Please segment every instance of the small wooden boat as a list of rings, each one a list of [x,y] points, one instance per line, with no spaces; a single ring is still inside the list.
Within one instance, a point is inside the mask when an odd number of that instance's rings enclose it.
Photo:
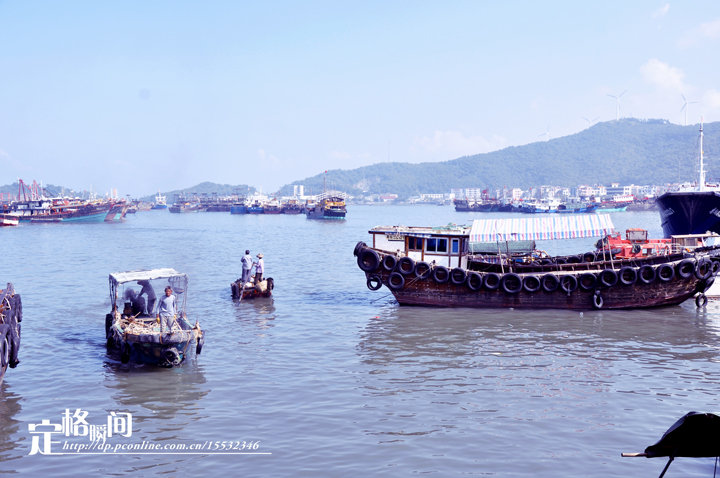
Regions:
[[[471,228],[466,226],[425,227],[379,226],[370,230],[372,246],[359,241],[354,250],[358,265],[365,273],[369,290],[377,290],[384,285],[389,288],[399,304],[453,307],[504,308],[620,309],[675,305],[695,296],[697,306],[706,305],[705,291],[712,285],[720,267],[720,246],[705,246],[696,237],[692,248],[686,242],[676,243],[661,241],[635,240],[639,230],[633,230],[630,239],[622,239],[615,235],[609,215],[589,215],[577,216],[559,215],[544,218],[476,220]],[[535,249],[535,240],[602,236],[598,250],[576,255],[553,257]]]
[[[14,287],[12,283],[8,283],[5,289],[0,290],[0,383],[1,383],[8,367],[15,368],[19,362],[18,358],[20,345],[22,314],[22,304],[20,295],[15,293]]]
[[[122,363],[132,362],[170,367],[181,364],[193,351],[199,356],[204,343],[204,332],[196,320],[194,325],[188,320],[186,312],[187,285],[188,281],[187,275],[171,269],[148,270],[111,273],[109,278],[111,305],[111,313],[106,315],[105,327],[108,352],[118,353]],[[177,314],[174,319],[170,330],[164,329],[154,313],[156,300],[155,290],[160,295],[168,285],[176,298]],[[143,294],[147,295],[147,302],[139,297]],[[123,298],[132,300],[122,304]]]
[[[243,284],[241,278],[238,279],[231,284],[231,290],[232,298],[241,300],[258,298],[259,297],[270,297],[274,288],[274,282],[273,278],[269,277],[255,285],[254,281]]]

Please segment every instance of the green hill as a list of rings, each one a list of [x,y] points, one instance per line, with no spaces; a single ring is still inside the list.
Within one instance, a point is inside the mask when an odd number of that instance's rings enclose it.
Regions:
[[[382,163],[350,170],[329,170],[326,177],[328,188],[345,191],[352,195],[395,193],[403,197],[426,193],[444,193],[453,188],[498,188],[504,186],[527,188],[542,185],[575,186],[581,184],[609,184],[615,182],[623,184],[660,185],[673,182],[692,181],[697,175],[698,139],[698,125],[680,126],[661,120],[622,119],[624,120],[599,123],[577,134],[522,146],[435,163]],[[720,177],[720,161],[714,169],[713,158],[720,157],[720,122],[705,124],[704,150],[708,161],[709,178]],[[294,184],[304,184],[306,192],[318,192],[323,190],[323,174],[292,182],[282,188],[280,194],[290,194]]]
[[[397,162],[376,164],[350,170],[337,169],[296,181],[281,188],[277,194],[292,195],[294,185],[304,185],[306,195],[322,192],[324,179],[328,188],[344,191],[354,196],[389,193],[395,193],[404,198],[423,193],[445,193],[454,188],[469,188],[496,189],[504,186],[525,188],[543,185],[553,185],[571,187],[584,184],[660,185],[694,180],[697,175],[698,139],[698,125],[680,126],[664,120],[621,119],[597,124],[576,134],[545,141],[439,162],[414,164]],[[720,181],[720,122],[704,124],[704,149],[707,162],[708,180]],[[211,195],[250,194],[256,189],[247,185],[232,185],[204,182],[189,188],[163,192],[170,203],[178,193]],[[0,192],[17,193],[18,187],[17,183],[0,187]],[[60,194],[62,187],[47,185],[50,194]],[[140,199],[151,201],[155,198],[154,193]]]

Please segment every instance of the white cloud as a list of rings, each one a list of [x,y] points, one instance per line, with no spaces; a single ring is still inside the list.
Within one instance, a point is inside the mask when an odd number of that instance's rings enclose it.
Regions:
[[[700,25],[699,30],[702,37],[708,39],[714,39],[720,37],[720,18],[711,22],[707,22]]]
[[[720,109],[720,91],[713,89],[706,91],[703,97],[703,105],[710,108],[716,109]]]
[[[657,59],[651,59],[641,66],[641,71],[646,81],[664,90],[671,90],[682,93],[686,88],[683,82],[684,74],[680,69],[671,66]]]
[[[701,43],[706,40],[711,40],[720,38],[720,18],[709,22],[702,23],[696,28],[686,33],[679,41],[680,46],[685,47],[693,46]]]
[[[668,12],[670,8],[670,4],[666,3],[658,9],[653,12],[652,16],[653,18],[657,18],[665,16]]]
[[[506,139],[495,135],[490,139],[480,136],[466,136],[462,132],[454,131],[435,131],[431,137],[423,137],[415,139],[415,144],[419,149],[437,156],[441,156],[447,159],[453,159],[457,157],[482,153],[496,150],[506,146]]]

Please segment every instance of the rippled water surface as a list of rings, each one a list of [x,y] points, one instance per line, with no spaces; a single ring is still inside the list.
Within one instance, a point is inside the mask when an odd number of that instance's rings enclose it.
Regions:
[[[251,476],[550,476],[658,476],[665,459],[620,458],[621,451],[642,451],[688,410],[720,412],[720,305],[712,302],[699,312],[691,301],[678,307],[631,311],[550,311],[400,308],[384,288],[371,293],[351,254],[356,241],[369,240],[368,229],[378,224],[433,225],[469,222],[480,214],[454,212],[451,207],[351,207],[345,222],[308,221],[304,216],[237,216],[224,213],[171,214],[165,211],[141,212],[119,224],[65,224],[31,225],[2,229],[4,282],[12,281],[23,298],[23,339],[20,365],[8,372],[0,388],[0,473],[28,476],[178,476],[214,476],[226,470]],[[207,331],[204,353],[175,370],[122,365],[106,355],[103,318],[109,310],[108,274],[117,271],[171,266],[190,275],[188,311]],[[133,414],[132,438],[112,437],[112,443],[190,444],[211,441],[259,441],[262,455],[49,455],[32,454],[29,426],[45,419],[57,424],[64,409],[88,411],[89,423],[102,424],[111,411]],[[231,300],[229,283],[239,276],[241,255],[245,248],[264,253],[267,273],[276,283],[274,298],[239,302]],[[661,234],[657,212],[612,214],[616,228],[647,227],[655,237]],[[672,476],[712,476],[714,459],[678,458],[669,469]],[[553,254],[590,250],[594,239],[560,244],[539,244]],[[81,444],[78,437],[60,438],[57,450],[64,440]]]

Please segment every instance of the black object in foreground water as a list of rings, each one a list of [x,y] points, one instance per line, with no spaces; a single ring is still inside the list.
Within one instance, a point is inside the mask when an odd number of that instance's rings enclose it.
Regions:
[[[708,413],[689,412],[677,421],[666,431],[658,442],[653,445],[647,447],[643,453],[622,453],[623,457],[635,457],[639,456],[651,458],[656,457],[670,457],[660,476],[662,478],[675,457],[720,457],[720,417],[714,414]]]

